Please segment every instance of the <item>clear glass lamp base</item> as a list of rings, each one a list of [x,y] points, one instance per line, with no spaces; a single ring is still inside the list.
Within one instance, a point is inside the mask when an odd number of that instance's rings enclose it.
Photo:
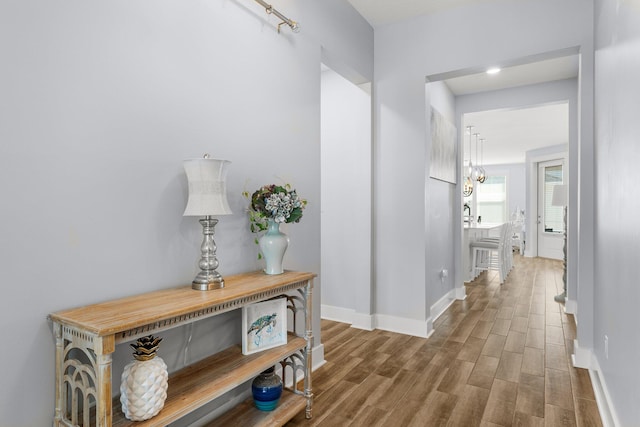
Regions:
[[[198,264],[200,268],[199,272],[192,282],[192,289],[204,291],[209,290],[219,289],[224,287],[224,280],[220,274],[216,270],[219,264],[216,255],[216,246],[213,238],[214,232],[214,228],[218,221],[210,216],[207,216],[199,221],[203,228],[203,241],[201,245],[201,258]]]

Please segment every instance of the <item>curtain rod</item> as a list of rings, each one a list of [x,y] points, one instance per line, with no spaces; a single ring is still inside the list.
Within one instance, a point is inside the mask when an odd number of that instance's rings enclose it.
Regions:
[[[282,22],[278,24],[278,34],[280,31],[281,25],[286,24],[291,28],[292,32],[297,33],[300,31],[299,24],[295,21],[286,17],[281,13],[263,0],[254,0],[258,3],[265,8],[267,14],[273,14],[277,16]]]

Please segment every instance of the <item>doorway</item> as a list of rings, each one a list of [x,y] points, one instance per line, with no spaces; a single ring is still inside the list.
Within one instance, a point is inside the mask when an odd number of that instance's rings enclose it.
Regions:
[[[564,206],[558,204],[553,197],[555,186],[565,184],[565,179],[564,162],[562,158],[554,160],[538,163],[537,198],[537,230],[538,252],[539,257],[562,260],[564,256],[563,253],[563,247],[565,228],[564,218],[563,214],[564,210]]]
[[[365,329],[372,329],[371,256],[372,240],[371,223],[372,185],[371,106],[370,83],[357,85],[329,67],[323,64],[321,68],[321,214],[321,265],[322,289],[320,297],[322,318],[340,321]]]
[[[525,257],[537,257],[537,170],[538,162],[561,158],[565,160],[565,178],[577,179],[575,168],[569,166],[575,157],[578,138],[578,120],[579,58],[577,47],[562,51],[549,52],[536,58],[525,57],[511,61],[498,75],[489,76],[477,68],[456,70],[426,77],[429,82],[442,81],[449,87],[455,96],[459,154],[459,178],[462,183],[469,156],[473,156],[473,164],[480,163],[489,176],[502,174],[504,170],[508,170],[507,189],[508,218],[519,217],[524,218],[523,235]],[[478,213],[465,211],[462,184],[458,184],[460,195],[455,207],[457,219],[460,223],[459,231],[456,235],[455,262],[456,267],[455,282],[456,289],[464,284],[463,253],[467,252],[464,236],[465,232],[464,216]],[[476,157],[475,136],[469,148],[467,126],[473,126],[472,133],[479,133],[480,158]],[[527,76],[532,77],[538,76],[535,67],[551,72],[555,77],[534,81],[527,80]],[[535,123],[516,125],[523,115],[530,118],[532,113],[539,118]],[[576,218],[568,217],[569,233]],[[506,155],[517,153],[518,157]],[[470,153],[463,154],[468,148]]]

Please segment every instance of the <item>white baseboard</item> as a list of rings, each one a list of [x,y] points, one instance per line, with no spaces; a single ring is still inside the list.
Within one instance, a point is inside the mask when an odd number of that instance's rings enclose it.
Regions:
[[[321,318],[325,319],[339,322],[352,324],[355,310],[332,306],[325,305],[321,305]]]
[[[592,362],[593,369],[589,370],[590,377],[601,419],[604,427],[620,427],[621,425],[617,415],[601,369],[597,358],[594,354]]]
[[[465,300],[466,298],[466,289],[464,285],[464,284],[460,287],[456,287],[455,290],[455,298],[458,300]]]
[[[351,324],[355,328],[367,330],[371,331],[371,330],[375,329],[375,316],[373,315],[358,313],[354,310],[345,308],[326,305],[321,305],[321,318],[338,322]]]
[[[597,358],[591,349],[581,348],[577,339],[574,342],[574,353],[571,358],[574,367],[588,369],[598,408],[603,425],[603,427],[620,427],[621,425],[618,419],[601,369]]]
[[[360,313],[354,312],[353,316],[352,327],[369,331],[375,330],[374,324],[375,326],[375,319],[374,315]]]
[[[570,314],[576,315],[577,313],[577,301],[569,299],[565,299],[565,313]]]
[[[431,318],[435,321],[438,318],[449,308],[451,304],[457,300],[457,288],[450,291],[434,304],[431,306],[430,311]]]
[[[377,329],[409,335],[426,338],[430,335],[429,325],[430,319],[424,320],[419,320],[403,318],[392,316],[379,314],[375,316]]]
[[[324,358],[324,344],[321,344],[314,347],[313,346],[312,353],[312,371],[314,371],[322,366],[327,362]]]
[[[348,324],[355,328],[369,330],[379,329],[409,335],[426,338],[433,332],[432,321],[432,317],[424,321],[380,314],[370,315],[365,315],[360,313],[356,313],[355,310],[325,305],[321,305],[321,318]],[[444,309],[448,308],[448,304]]]
[[[593,354],[591,349],[587,349],[580,347],[579,343],[576,338],[574,341],[574,353],[571,358],[572,358],[572,363],[574,367],[588,369],[593,369]]]
[[[427,338],[432,335],[435,331],[433,326],[433,322],[439,318],[450,306],[453,302],[457,300],[457,295],[459,295],[459,288],[454,288],[446,294],[430,308],[430,312],[431,316],[427,319],[426,324],[427,334],[426,336]],[[461,299],[465,299],[467,294],[465,294]],[[463,290],[464,293],[464,287]]]

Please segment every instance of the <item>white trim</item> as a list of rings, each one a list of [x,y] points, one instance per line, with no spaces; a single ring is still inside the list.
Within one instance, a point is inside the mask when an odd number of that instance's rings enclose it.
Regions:
[[[439,300],[435,304],[431,306],[430,311],[431,316],[427,319],[426,323],[427,329],[427,337],[431,336],[435,332],[433,322],[439,318],[456,300],[462,300],[466,299],[466,292],[464,286],[461,288],[455,288],[450,291],[446,294]],[[458,299],[458,295],[462,295],[462,297]]]
[[[455,288],[455,298],[458,300],[465,300],[467,295],[466,294],[466,288],[463,284],[463,286]]]
[[[327,362],[324,358],[324,346],[325,345],[321,344],[314,347],[313,346],[312,353],[312,372],[324,365]]]
[[[325,305],[321,305],[321,318],[348,324],[355,328],[369,330],[379,329],[409,335],[420,337],[427,338],[433,333],[432,318],[424,320],[418,320],[380,314],[370,315],[366,315],[357,313],[352,309],[347,309],[339,307]]]
[[[354,315],[356,310],[339,307],[326,305],[321,305],[321,313],[320,317],[323,319],[335,321],[343,323],[353,324]]]
[[[594,354],[592,362],[593,368],[589,370],[590,377],[596,400],[601,419],[604,427],[619,427],[622,425],[617,417],[611,396],[606,385],[597,357]]]
[[[577,301],[570,299],[566,299],[565,302],[565,313],[570,314],[576,315],[577,313]],[[576,321],[576,326],[577,324],[577,319]]]
[[[431,336],[435,331],[433,324],[433,322],[436,320],[431,317],[429,317],[426,321],[426,323],[427,337]]]
[[[431,317],[429,318],[434,321],[442,315],[451,305],[451,304],[457,300],[456,295],[456,289],[452,289],[433,305],[431,306],[430,311]]]
[[[375,321],[374,315],[370,315],[361,313],[353,312],[353,318],[352,327],[369,331],[373,331],[375,329],[374,325]]]
[[[604,427],[620,427],[621,425],[618,418],[609,392],[597,358],[591,349],[581,348],[577,339],[574,342],[574,353],[571,357],[573,367],[588,369],[598,408],[599,413]]]
[[[340,307],[325,305],[321,305],[321,318],[323,319],[335,321],[349,324],[355,328],[371,331],[375,329],[375,317],[376,316],[362,313],[358,313],[353,309],[349,309]]]
[[[577,339],[574,339],[574,353],[571,357],[573,366],[579,368],[592,369],[593,354],[591,349],[581,348]]]
[[[420,337],[424,338],[428,338],[433,331],[434,330],[429,330],[429,323],[432,319],[422,320],[409,319],[393,316],[379,314],[375,316],[376,320],[376,327],[383,330]]]

